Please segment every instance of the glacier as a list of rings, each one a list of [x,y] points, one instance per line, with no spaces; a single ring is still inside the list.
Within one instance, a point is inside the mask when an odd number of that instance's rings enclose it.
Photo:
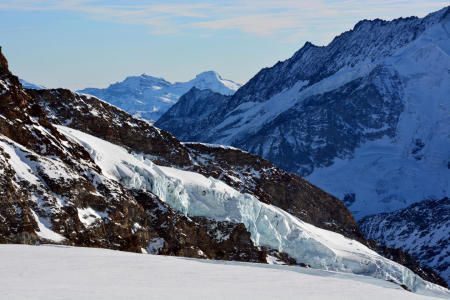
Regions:
[[[65,126],[56,125],[59,131],[72,141],[82,145],[101,169],[104,176],[120,183],[127,187],[148,190],[152,192],[174,209],[188,216],[202,216],[218,220],[224,220],[244,224],[251,234],[252,241],[258,246],[266,246],[286,253],[301,263],[307,264],[314,268],[369,276],[406,285],[412,291],[421,294],[450,297],[450,292],[446,289],[423,280],[409,269],[381,256],[360,243],[333,232],[321,229],[302,221],[279,208],[262,203],[254,196],[239,192],[221,181],[188,171],[156,165],[144,155],[132,153],[121,147]]]

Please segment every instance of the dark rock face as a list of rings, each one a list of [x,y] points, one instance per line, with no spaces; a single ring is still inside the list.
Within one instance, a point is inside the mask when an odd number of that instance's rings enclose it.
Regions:
[[[9,72],[8,63],[6,59],[2,53],[1,49],[1,45],[0,48],[0,74],[2,75],[6,73],[7,75]]]
[[[181,166],[189,165],[190,161],[187,153],[178,140],[171,135],[150,125],[145,121],[136,119],[125,112],[100,100],[86,96],[72,93],[68,90],[61,89],[53,90],[36,90],[28,89],[27,92],[30,96],[43,106],[51,121],[55,123],[60,123],[70,127],[98,137],[113,143],[130,148],[137,152],[142,152],[156,157],[159,164],[175,164]]]
[[[392,212],[368,216],[359,221],[361,229],[367,237],[376,241],[382,245],[403,249],[409,253],[419,262],[424,266],[431,268],[441,275],[449,284],[450,280],[450,198],[446,198],[439,200],[426,200],[412,205],[404,209]]]
[[[198,141],[202,139],[202,129],[207,128],[215,124],[221,118],[213,112],[226,105],[231,96],[227,96],[208,90],[201,90],[194,87],[181,97],[180,98],[172,109],[171,109],[155,122],[155,126],[162,128],[170,128],[170,132],[183,141]],[[179,121],[173,122],[174,117]]]
[[[403,104],[401,100],[402,86],[401,82],[395,73],[383,67],[377,67],[366,77],[357,79],[333,91],[310,97],[281,114],[272,121],[265,125],[251,136],[235,140],[234,145],[266,158],[281,168],[304,176],[308,175],[317,167],[323,167],[330,166],[335,158],[340,158],[344,159],[352,156],[355,148],[367,141],[376,140],[386,136],[391,138],[395,136],[398,120],[403,108]]]

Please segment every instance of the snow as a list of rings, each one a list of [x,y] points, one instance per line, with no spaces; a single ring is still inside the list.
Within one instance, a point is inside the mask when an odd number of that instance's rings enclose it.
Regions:
[[[23,88],[28,89],[34,89],[38,90],[42,89],[46,89],[46,87],[44,86],[31,83],[22,79],[19,79],[20,83],[22,84]]]
[[[68,300],[75,299],[193,299],[295,299],[321,300],[326,299],[368,300],[377,299],[416,300],[437,299],[411,293],[392,283],[367,277],[296,267],[229,262],[210,261],[121,252],[103,249],[56,246],[0,245],[0,298],[13,300],[20,299],[64,299]]]
[[[77,92],[93,95],[109,103],[122,109],[135,116],[144,118],[150,121],[155,121],[171,107],[184,94],[194,87],[201,89],[208,89],[226,95],[232,95],[241,85],[234,82],[223,78],[217,73],[213,71],[209,71],[198,74],[193,80],[185,82],[178,82],[172,83],[167,81],[162,78],[157,78],[143,74],[139,76],[133,76],[127,77],[124,81],[113,84],[106,89],[86,88]]]
[[[163,248],[164,244],[164,239],[159,237],[158,238],[154,238],[150,240],[149,244],[147,247],[146,252],[150,254],[158,254],[161,249]]]
[[[450,79],[450,19],[446,22],[430,27],[420,38],[401,49],[392,57],[386,59],[384,63],[396,70],[402,79],[405,93],[403,102],[405,106],[397,126],[397,132],[394,139],[385,138],[367,142],[355,150],[352,158],[347,160],[335,159],[334,164],[325,168],[318,168],[310,175],[306,179],[324,190],[341,198],[346,194],[352,193],[356,194],[356,202],[349,207],[357,219],[369,214],[393,211],[428,198],[442,198],[449,195],[450,187],[450,178],[448,174],[448,164],[450,157],[450,144],[449,133],[450,115],[449,111]],[[417,139],[425,146],[419,153],[419,160],[412,153]]]
[[[27,163],[28,159],[26,159],[23,151],[19,148],[14,146],[13,142],[5,138],[5,140],[0,140],[0,148],[7,153],[10,157],[8,160],[10,164],[14,167],[15,175],[20,181],[27,181],[31,184],[38,185],[40,181],[38,177],[34,173],[33,171]]]
[[[360,243],[333,232],[321,229],[300,220],[279,208],[262,203],[254,196],[241,193],[221,181],[192,172],[156,165],[142,156],[130,153],[126,149],[73,129],[57,125],[58,130],[68,138],[84,147],[102,170],[103,175],[130,188],[150,190],[174,209],[188,216],[202,216],[221,221],[225,220],[244,224],[251,234],[251,238],[256,245],[266,246],[286,253],[298,261],[319,269],[339,271],[371,276],[387,280],[393,280],[406,285],[412,290],[419,293],[448,293],[444,289],[422,280],[408,269],[381,256]]]
[[[36,231],[36,234],[42,238],[50,240],[54,242],[63,242],[66,238],[48,228],[52,227],[51,226],[50,222],[45,219],[40,217],[33,211],[31,211],[34,218],[39,228],[39,231]]]
[[[26,181],[34,185],[40,185],[40,174],[44,174],[49,178],[53,180],[77,180],[81,177],[72,170],[67,167],[61,162],[55,159],[50,159],[30,151],[6,137],[2,135],[0,137],[0,149],[3,149],[10,157],[8,160],[15,172],[15,175],[19,181]],[[30,159],[30,155],[39,157],[39,160]],[[61,147],[55,144],[56,146]]]
[[[102,219],[102,214],[104,218],[105,217],[107,216],[103,213],[97,212],[97,211],[89,207],[85,208],[77,208],[80,221],[87,227],[91,226],[93,223],[100,219]]]

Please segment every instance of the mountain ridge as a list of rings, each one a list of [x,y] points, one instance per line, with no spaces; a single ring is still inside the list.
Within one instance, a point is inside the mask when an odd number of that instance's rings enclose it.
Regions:
[[[404,249],[413,255],[417,261],[426,266],[437,270],[446,281],[450,284],[450,242],[449,238],[450,234],[450,198],[444,198],[440,200],[430,199],[415,203],[403,209],[388,213],[383,213],[364,217],[358,223],[361,229],[368,238],[373,239],[385,246]]]
[[[266,158],[282,169],[302,175],[315,184],[345,200],[348,206],[358,219],[368,214],[398,209],[431,196],[439,198],[447,196],[450,188],[447,172],[449,145],[446,128],[450,80],[448,73],[450,66],[450,7],[446,7],[423,18],[411,17],[388,21],[376,20],[359,22],[353,29],[338,36],[327,46],[320,47],[307,43],[289,59],[263,69],[233,95],[225,98],[217,97],[218,106],[187,117],[178,111],[181,106],[192,107],[204,100],[199,92],[188,94],[157,121],[155,125],[171,132],[183,141],[202,142],[234,146]],[[415,182],[424,182],[419,187]]]
[[[49,90],[23,90],[17,77],[6,71],[0,70],[0,149],[0,179],[4,189],[1,194],[0,243],[51,243],[106,248],[136,252],[204,258],[266,262],[269,254],[282,262],[300,264],[372,276],[396,282],[415,292],[445,295],[448,291],[423,280],[409,269],[378,254],[357,240],[364,241],[351,214],[339,200],[298,177],[276,168],[267,161],[238,150],[194,145],[185,146],[168,133],[158,129],[96,98],[79,95],[63,89]],[[305,222],[293,214],[317,224],[325,230]],[[291,207],[292,214],[274,205]],[[248,158],[254,159],[254,165],[248,165]]]

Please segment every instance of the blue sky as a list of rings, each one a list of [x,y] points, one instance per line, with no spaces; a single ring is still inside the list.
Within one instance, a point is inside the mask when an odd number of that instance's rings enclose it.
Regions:
[[[54,0],[1,0],[0,5],[0,43],[14,73],[31,82],[51,87],[64,87],[74,89],[86,87],[104,87],[127,76],[145,73],[172,81],[185,81],[206,70],[214,70],[220,73],[223,77],[244,83],[263,67],[271,66],[279,60],[287,59],[307,41],[326,46],[334,36],[352,28],[358,20],[378,18],[390,19],[402,16],[416,15],[422,17],[428,13],[450,5],[450,1],[418,0],[295,0],[185,1],[181,0],[153,1],[132,0],[126,1]]]

